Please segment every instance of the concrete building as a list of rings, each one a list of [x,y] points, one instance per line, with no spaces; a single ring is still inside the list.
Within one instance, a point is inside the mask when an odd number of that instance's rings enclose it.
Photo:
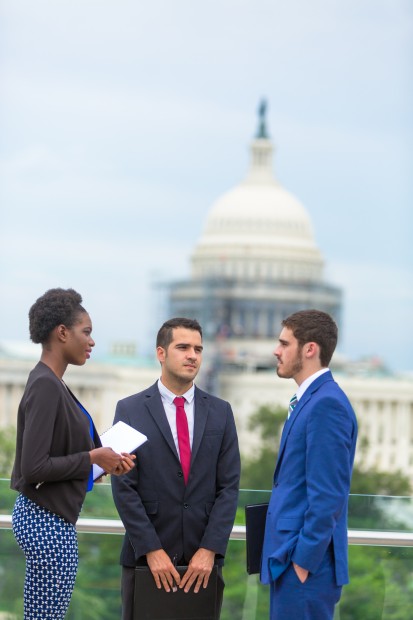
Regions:
[[[238,367],[265,368],[273,364],[270,354],[274,336],[278,332],[281,320],[293,312],[305,308],[317,308],[332,314],[339,325],[341,317],[341,290],[324,281],[323,273],[324,261],[315,241],[310,217],[304,206],[274,178],[272,158],[273,146],[268,134],[265,112],[265,104],[261,104],[258,130],[250,148],[250,166],[244,181],[226,193],[214,203],[207,217],[203,233],[194,250],[191,261],[191,275],[189,280],[172,283],[170,287],[170,316],[196,316],[203,326],[205,339],[212,343],[220,341],[219,353],[223,363],[230,363]]]

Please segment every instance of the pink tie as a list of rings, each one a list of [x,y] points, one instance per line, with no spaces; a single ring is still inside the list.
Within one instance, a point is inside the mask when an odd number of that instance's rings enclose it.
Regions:
[[[185,399],[184,397],[176,397],[173,401],[176,407],[176,421],[180,459],[184,477],[185,483],[187,483],[190,468],[191,450],[189,436],[188,423],[184,407]]]

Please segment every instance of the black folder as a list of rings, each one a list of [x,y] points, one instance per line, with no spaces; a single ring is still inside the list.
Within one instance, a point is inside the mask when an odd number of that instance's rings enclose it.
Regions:
[[[201,587],[198,593],[194,593],[193,588],[187,593],[179,589],[175,592],[167,592],[163,589],[158,589],[150,569],[145,566],[135,568],[134,620],[218,620],[220,612],[224,583],[216,565],[210,575],[207,588]],[[176,566],[177,571],[182,575],[187,571],[187,566]]]
[[[246,556],[247,570],[248,574],[253,574],[260,573],[262,552],[268,503],[260,503],[262,504],[245,505],[246,533]]]

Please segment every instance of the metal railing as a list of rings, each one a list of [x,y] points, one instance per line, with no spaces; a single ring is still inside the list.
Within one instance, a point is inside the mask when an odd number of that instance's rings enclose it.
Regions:
[[[413,532],[382,531],[368,530],[356,530],[350,529],[348,532],[348,540],[350,545],[390,546],[395,547],[413,547]],[[101,519],[79,518],[76,525],[77,531],[85,533],[108,534],[123,534],[125,529],[121,521],[116,519]],[[246,534],[246,528],[242,525],[234,525],[230,538],[232,540],[245,540]],[[0,529],[11,529],[11,515],[0,515]]]

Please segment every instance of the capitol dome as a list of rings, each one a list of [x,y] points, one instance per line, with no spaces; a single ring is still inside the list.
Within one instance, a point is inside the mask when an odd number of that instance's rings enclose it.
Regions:
[[[272,145],[264,128],[251,145],[251,164],[246,180],[220,197],[212,206],[207,219],[203,234],[195,249],[192,259],[192,278],[197,279],[223,277],[262,280],[273,279],[306,282],[317,282],[322,279],[323,261],[315,242],[311,221],[308,212],[298,200],[275,180],[272,169]]]
[[[315,241],[310,217],[305,207],[276,181],[272,169],[272,144],[268,137],[265,124],[265,106],[260,107],[261,120],[258,133],[251,145],[251,164],[245,180],[219,198],[212,206],[207,216],[203,233],[193,252],[191,276],[188,280],[170,283],[170,316],[186,316],[198,319],[203,327],[205,339],[216,343],[219,350],[211,349],[223,363],[259,368],[270,368],[274,365],[271,353],[274,336],[279,332],[281,321],[293,312],[307,308],[317,308],[331,314],[339,324],[341,309],[341,291],[323,280],[323,259]]]

